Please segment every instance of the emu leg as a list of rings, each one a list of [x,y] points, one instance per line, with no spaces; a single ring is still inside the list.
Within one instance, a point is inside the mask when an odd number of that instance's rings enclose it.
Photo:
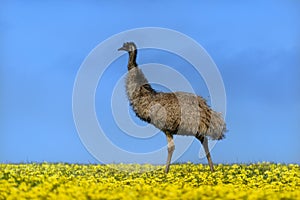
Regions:
[[[170,133],[166,133],[167,140],[168,144],[168,155],[166,164],[165,173],[168,173],[169,169],[172,156],[173,153],[175,149],[174,140],[173,142],[173,137]]]
[[[211,172],[214,172],[214,169],[211,157],[208,146],[208,141],[206,137],[204,136],[197,136],[197,139],[200,140],[201,144],[202,144],[205,151],[206,156],[208,161],[208,163],[210,167]]]

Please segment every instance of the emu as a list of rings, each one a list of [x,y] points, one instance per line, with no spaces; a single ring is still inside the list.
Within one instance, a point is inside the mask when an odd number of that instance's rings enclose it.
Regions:
[[[131,106],[138,117],[142,120],[152,124],[166,134],[168,154],[166,163],[165,172],[168,173],[172,156],[175,149],[175,145],[173,139],[173,135],[188,135],[196,137],[200,141],[204,148],[210,169],[213,173],[214,169],[208,146],[208,138],[215,140],[220,140],[224,138],[224,134],[226,130],[226,125],[221,114],[212,110],[207,104],[205,99],[192,93],[181,92],[167,93],[159,92],[153,89],[143,73],[138,67],[136,62],[137,52],[137,46],[132,42],[126,42],[119,50],[127,51],[129,55],[128,67],[128,73],[126,79],[126,92]]]

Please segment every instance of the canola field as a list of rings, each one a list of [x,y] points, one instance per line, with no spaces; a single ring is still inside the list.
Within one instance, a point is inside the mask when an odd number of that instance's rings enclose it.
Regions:
[[[0,199],[80,199],[193,199],[273,199],[300,199],[300,167],[296,164],[286,164],[259,163],[246,165],[242,164],[223,165],[221,164],[215,166],[216,172],[211,173],[207,165],[187,163],[185,164],[175,164],[171,165],[170,172],[165,175],[163,166],[128,164],[94,165],[94,164],[85,165],[73,164],[54,164],[46,163],[36,164],[0,164]]]

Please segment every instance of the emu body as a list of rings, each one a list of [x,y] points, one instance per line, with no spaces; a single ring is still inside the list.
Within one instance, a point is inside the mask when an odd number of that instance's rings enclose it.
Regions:
[[[128,72],[126,79],[126,92],[131,106],[138,117],[142,120],[152,124],[165,133],[168,144],[168,156],[166,164],[165,172],[168,173],[173,152],[175,148],[173,138],[173,134],[195,136],[200,141],[204,148],[211,171],[214,171],[213,165],[209,150],[207,137],[216,140],[222,139],[226,130],[226,125],[221,114],[214,111],[207,105],[206,100],[201,97],[191,93],[182,92],[166,93],[155,91],[151,86],[141,70],[136,63],[137,51],[136,45],[132,42],[124,43],[122,47],[117,50],[125,50],[129,53]]]

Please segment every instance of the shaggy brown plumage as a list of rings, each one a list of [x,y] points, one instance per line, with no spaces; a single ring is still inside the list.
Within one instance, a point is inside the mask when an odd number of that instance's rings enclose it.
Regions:
[[[165,171],[168,172],[172,155],[175,148],[173,137],[174,134],[195,136],[203,145],[212,172],[214,170],[209,151],[207,137],[216,140],[222,139],[226,130],[226,125],[221,114],[214,111],[207,105],[206,100],[199,96],[189,93],[183,92],[165,93],[156,91],[151,87],[143,73],[138,67],[136,62],[137,50],[136,45],[132,42],[122,44],[124,45],[117,50],[123,50],[129,52],[128,71],[126,82],[126,90],[129,101],[134,111],[139,118],[147,122],[152,124],[166,134],[168,143],[168,157]]]

